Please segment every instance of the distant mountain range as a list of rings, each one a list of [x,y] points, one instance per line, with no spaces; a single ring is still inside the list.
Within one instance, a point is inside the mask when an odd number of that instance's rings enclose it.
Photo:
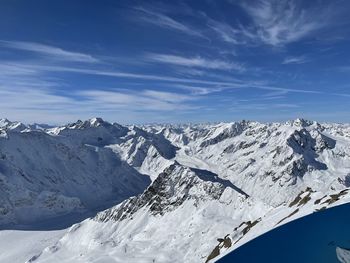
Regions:
[[[4,119],[0,119],[0,227],[8,229],[20,224],[30,225],[41,220],[48,220],[74,213],[83,213],[99,210],[98,214],[68,228],[64,235],[41,251],[28,257],[28,262],[211,262],[267,231],[305,215],[350,201],[350,124],[321,123],[300,119],[283,123],[262,123],[247,121],[228,123],[208,124],[124,126],[106,122],[99,118],[87,120],[57,127],[42,124],[26,125]]]

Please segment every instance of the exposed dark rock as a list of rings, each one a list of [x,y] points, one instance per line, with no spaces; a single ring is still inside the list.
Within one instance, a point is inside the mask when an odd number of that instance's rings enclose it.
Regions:
[[[343,184],[345,187],[350,187],[350,173],[348,174],[343,178],[345,179],[338,178],[339,183]]]
[[[244,121],[242,121],[238,123],[234,123],[228,128],[223,131],[215,137],[204,141],[201,143],[200,147],[205,147],[211,145],[216,144],[226,139],[234,137],[240,134],[244,131],[248,124],[248,122],[243,120]]]
[[[303,177],[307,171],[311,171],[315,169],[320,170],[324,170],[328,169],[327,164],[317,161],[318,154],[315,149],[321,149],[322,147],[316,145],[329,145],[325,142],[326,140],[324,135],[318,134],[319,136],[318,140],[314,138],[311,135],[306,129],[296,130],[287,140],[287,145],[291,147],[295,153],[296,153],[302,156],[298,159],[293,161],[288,167],[286,171],[289,174],[298,177]],[[317,141],[321,140],[325,143],[320,143]],[[333,148],[335,145],[335,141],[334,144],[330,143]]]
[[[326,204],[326,202],[329,206],[330,205],[339,200],[341,196],[346,195],[348,193],[349,189],[345,189],[341,191],[337,194],[333,194],[329,196],[331,197],[323,202],[322,203],[322,204]]]
[[[217,175],[205,170],[201,170],[182,166],[176,162],[163,171],[156,179],[141,195],[128,199],[119,205],[98,214],[95,219],[99,221],[106,221],[110,220],[119,221],[123,220],[131,216],[136,212],[143,207],[148,207],[152,215],[163,215],[166,211],[171,211],[182,205],[185,200],[193,200],[195,205],[199,202],[212,199],[219,199],[226,187],[230,187],[247,197],[249,196],[229,181],[219,178]]]
[[[280,224],[282,222],[288,218],[299,212],[299,208],[295,210],[290,214],[279,221],[276,225]]]
[[[304,191],[300,192],[297,196],[289,205],[289,207],[291,207],[295,205],[300,206],[306,204],[309,200],[310,202],[311,198],[310,196],[312,192],[315,192],[309,187],[307,187]],[[307,193],[304,197],[301,196],[304,194]]]
[[[206,263],[213,259],[219,255],[220,255],[220,249],[223,248],[228,248],[232,246],[232,241],[228,234],[223,238],[218,238],[217,240],[219,243],[213,250],[209,255],[206,260]]]

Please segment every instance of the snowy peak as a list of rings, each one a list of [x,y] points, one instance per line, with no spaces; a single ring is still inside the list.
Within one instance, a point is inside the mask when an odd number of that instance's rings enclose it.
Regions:
[[[29,128],[29,127],[20,122],[12,122],[5,118],[4,119],[0,119],[0,129],[8,131],[12,131],[19,132],[23,131]]]
[[[12,123],[7,119],[5,118],[1,118],[0,121],[0,128],[2,128],[7,126]]]
[[[95,117],[97,118],[92,118],[88,120],[83,121],[79,120],[74,123],[67,125],[68,128],[73,129],[78,129],[95,128],[101,126],[109,127],[113,125],[105,121],[101,118]]]
[[[335,140],[323,134],[316,130],[309,131],[304,128],[300,130],[295,130],[293,134],[287,139],[287,143],[296,153],[303,154],[310,152],[321,153],[325,150],[330,150],[335,148],[336,144]]]
[[[187,200],[192,200],[194,207],[208,200],[219,200],[227,186],[246,198],[249,196],[237,187],[233,185],[230,181],[221,179],[216,175],[208,171],[183,166],[176,162],[163,171],[145,191],[143,194],[132,198],[124,202],[116,207],[100,213],[96,216],[96,220],[105,222],[110,220],[119,221],[130,217],[135,213],[142,208],[147,207],[152,215],[163,215],[167,212],[172,211],[183,204]]]
[[[89,120],[83,121],[78,120],[77,122],[64,126],[52,129],[48,132],[54,135],[58,135],[68,138],[66,139],[78,140],[82,144],[87,144],[100,147],[112,144],[118,143],[121,137],[126,135],[129,130],[128,128],[120,125],[113,125],[108,122],[104,121],[100,118],[94,118]]]
[[[294,153],[300,156],[297,160],[295,160],[289,168],[291,174],[296,175],[301,177],[308,171],[312,171],[313,169],[320,170],[326,170],[327,166],[326,164],[317,160],[319,154],[326,149],[333,149],[336,142],[332,139],[323,135],[316,131],[311,134],[310,132],[303,128],[304,129],[294,131],[294,132],[287,140],[287,145],[292,148]]]
[[[216,144],[228,138],[231,138],[241,134],[246,128],[249,124],[249,122],[243,120],[242,122],[238,122],[225,124],[220,124],[211,132],[210,132],[200,146],[203,147],[210,145]]]
[[[93,118],[89,120],[91,125],[91,126],[96,127],[97,127],[104,124],[105,123],[103,119],[98,117],[94,118]]]
[[[153,159],[157,159],[158,155],[165,159],[169,160],[175,157],[178,148],[171,143],[168,139],[166,139],[162,133],[152,133],[148,131],[142,129],[138,127],[131,127],[129,132],[125,136],[121,138],[122,141],[117,148],[117,149],[128,163],[135,167],[141,167],[147,157],[152,153]]]
[[[148,177],[143,175],[118,157],[110,148],[104,146],[107,142],[115,139],[120,134],[118,129],[107,130],[102,125],[92,129],[72,130],[61,131],[59,136],[31,130],[24,132],[13,132],[17,130],[6,130],[6,136],[0,138],[0,214],[0,224],[13,223],[23,223],[30,222],[39,218],[43,219],[84,209],[94,209],[112,201],[116,202],[139,193],[143,191],[150,181]],[[28,210],[32,211],[27,216],[23,216]]]
[[[317,124],[317,122],[312,121],[301,118],[298,118],[292,121],[288,121],[287,124],[293,126],[298,127],[302,127],[302,128],[310,126],[315,124],[316,126]]]

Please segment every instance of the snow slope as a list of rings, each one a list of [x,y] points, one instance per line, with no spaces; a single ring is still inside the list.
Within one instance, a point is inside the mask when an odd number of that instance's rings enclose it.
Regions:
[[[79,210],[94,209],[112,202],[114,204],[143,191],[149,183],[149,178],[142,174],[122,160],[110,149],[104,145],[112,142],[126,132],[126,128],[122,128],[105,123],[96,124],[93,120],[76,125],[61,128],[54,135],[43,131],[23,129],[18,131],[18,124],[14,130],[12,123],[1,129],[3,135],[0,140],[0,224],[13,223],[26,223]]]
[[[40,231],[16,230],[4,230],[0,231],[0,262],[7,262],[9,263],[14,262],[25,262],[34,255],[39,253],[48,246],[55,243],[63,236],[66,230],[62,230],[44,231],[45,230]]]
[[[299,119],[285,123],[261,123],[245,121],[232,123],[186,125],[151,125],[123,127],[117,124],[110,124],[98,118],[55,128],[33,129],[27,127],[14,131],[8,128],[1,128],[0,149],[11,153],[12,159],[7,158],[4,166],[11,168],[11,174],[20,169],[26,176],[16,175],[17,180],[9,181],[10,172],[0,171],[7,184],[0,189],[6,189],[9,212],[1,218],[3,222],[19,221],[25,209],[35,207],[37,214],[47,216],[46,195],[40,199],[40,195],[53,187],[58,201],[54,202],[51,216],[58,212],[64,213],[95,205],[96,197],[100,201],[114,198],[116,205],[71,227],[64,236],[33,256],[29,262],[204,262],[214,260],[261,234],[289,221],[325,208],[348,202],[350,194],[347,190],[350,186],[350,126],[343,124],[323,124]],[[16,187],[35,195],[28,194],[17,207],[14,201],[19,195]],[[54,184],[48,178],[44,186],[39,186],[45,175],[59,182]],[[53,169],[54,173],[44,173],[44,169]],[[57,144],[63,144],[66,148],[61,151]],[[24,178],[36,180],[31,184]],[[94,194],[94,200],[90,200],[92,190]],[[12,126],[4,121],[4,127]],[[25,153],[18,154],[17,148]],[[43,167],[37,165],[37,159]]]

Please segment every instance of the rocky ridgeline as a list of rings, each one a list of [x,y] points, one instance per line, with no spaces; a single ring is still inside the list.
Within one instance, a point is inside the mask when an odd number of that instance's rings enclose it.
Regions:
[[[177,163],[174,163],[164,170],[148,188],[141,195],[128,199],[121,204],[115,207],[99,213],[95,218],[95,220],[104,222],[109,220],[118,221],[129,218],[136,212],[142,208],[147,207],[152,215],[163,215],[167,212],[171,211],[182,205],[187,200],[191,200],[196,207],[202,202],[213,199],[218,200],[226,187],[231,187],[229,183],[219,179],[207,171],[201,171],[197,169],[192,169],[183,166]]]

